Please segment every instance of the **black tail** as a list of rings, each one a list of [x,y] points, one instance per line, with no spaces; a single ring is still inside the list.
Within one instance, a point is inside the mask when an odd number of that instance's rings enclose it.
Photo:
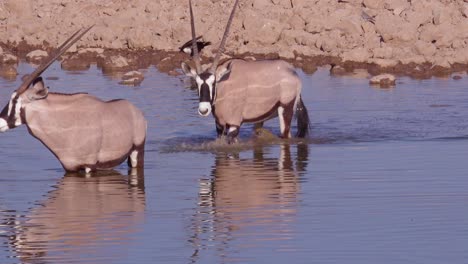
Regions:
[[[306,137],[309,133],[310,127],[310,120],[309,118],[307,109],[304,104],[301,97],[300,97],[296,107],[297,130],[296,137],[302,138]]]

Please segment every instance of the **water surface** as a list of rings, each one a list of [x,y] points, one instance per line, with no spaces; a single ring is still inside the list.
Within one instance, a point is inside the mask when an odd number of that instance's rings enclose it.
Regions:
[[[258,140],[252,137],[252,126],[242,126],[240,145],[232,147],[215,142],[214,119],[198,117],[196,93],[188,88],[185,78],[167,76],[152,68],[144,70],[146,78],[139,87],[121,86],[116,78],[105,76],[96,68],[82,72],[62,72],[57,62],[43,76],[52,78],[45,81],[52,91],[71,93],[85,91],[104,99],[126,98],[143,110],[149,122],[145,171],[129,171],[124,164],[114,170],[89,177],[79,174],[65,174],[56,158],[23,127],[0,134],[0,263],[360,263],[468,263],[468,225],[468,183],[466,158],[468,154],[468,84],[466,77],[458,81],[447,79],[413,80],[402,77],[395,88],[379,89],[370,87],[367,80],[331,76],[324,69],[310,76],[300,73],[304,84],[303,97],[312,121],[312,135],[305,141]],[[0,80],[0,102],[3,107],[20,81]],[[279,134],[278,120],[271,120],[265,127],[274,134]],[[26,64],[20,64],[20,74],[28,73],[32,68]]]

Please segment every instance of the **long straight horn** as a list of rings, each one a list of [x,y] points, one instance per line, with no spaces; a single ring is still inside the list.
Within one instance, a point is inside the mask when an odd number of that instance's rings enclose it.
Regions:
[[[224,51],[226,40],[229,33],[230,28],[235,12],[239,0],[235,0],[237,1],[235,2],[228,21],[227,24],[223,37],[217,52],[216,56],[210,69],[210,70],[213,74],[215,72],[219,62],[221,55]]]
[[[195,30],[195,25],[193,13],[191,0],[189,0],[190,11],[191,21],[192,42],[193,58],[193,59],[195,63],[197,74],[201,73],[201,65],[200,58],[198,50],[196,35]]]
[[[38,77],[57,59],[75,43],[95,25],[93,25],[85,29],[81,29],[76,32],[68,39],[55,50],[51,54],[34,72],[27,76],[19,88],[16,90],[17,94],[20,94],[27,90],[30,84]]]

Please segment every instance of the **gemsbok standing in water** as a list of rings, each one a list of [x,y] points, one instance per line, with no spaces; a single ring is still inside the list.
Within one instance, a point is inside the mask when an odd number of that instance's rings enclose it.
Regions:
[[[227,135],[229,143],[236,141],[240,126],[244,123],[256,123],[256,127],[261,127],[264,121],[279,116],[281,138],[290,138],[291,124],[294,112],[296,112],[298,130],[296,134],[297,137],[304,137],[308,134],[309,126],[309,119],[307,110],[301,98],[301,81],[292,66],[283,60],[247,61],[239,59],[231,59],[219,65],[220,57],[224,50],[225,44],[238,2],[236,1],[232,10],[221,42],[213,62],[209,69],[202,71],[199,53],[196,44],[195,25],[191,1],[189,0],[192,36],[192,49],[194,53],[193,60],[195,64],[195,69],[183,62],[181,66],[184,74],[195,79],[198,87],[199,99],[199,106],[198,111],[201,116],[208,116],[212,111],[215,118],[218,137],[224,134]]]
[[[118,165],[128,158],[128,164],[132,167],[142,167],[144,162],[144,148],[147,124],[142,112],[129,102],[125,100],[114,100],[106,102],[85,93],[63,94],[49,92],[40,75],[58,58],[87,32],[92,28],[80,29],[50,55],[34,72],[26,77],[20,87],[13,93],[9,102],[0,113],[0,133],[24,124],[27,126],[29,133],[41,141],[58,159],[66,171],[75,171],[84,170],[88,172],[100,169],[108,169]]]

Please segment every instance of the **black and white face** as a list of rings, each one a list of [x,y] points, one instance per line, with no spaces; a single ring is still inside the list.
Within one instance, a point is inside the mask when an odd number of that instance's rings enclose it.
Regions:
[[[216,85],[218,81],[223,81],[227,79],[231,70],[231,63],[218,67],[215,74],[208,70],[200,74],[197,74],[196,70],[185,63],[182,63],[181,67],[184,74],[196,80],[199,97],[199,106],[198,111],[201,116],[207,116],[211,113],[213,105],[216,99],[217,92],[216,91]]]
[[[22,124],[23,124],[21,116],[21,111],[23,111],[23,101],[21,97],[15,92],[14,92],[11,97],[10,101],[8,103],[4,108],[0,114],[0,132],[4,132],[8,130],[16,127]]]
[[[197,84],[199,97],[199,104],[198,113],[202,116],[208,116],[212,110],[212,106],[216,96],[216,78],[214,74],[207,72],[205,72],[196,76],[195,79]]]
[[[0,132],[4,132],[10,129],[15,128],[25,123],[23,113],[26,106],[32,102],[46,98],[48,94],[48,90],[45,86],[41,77],[38,77],[28,89],[20,94],[16,92],[13,93],[7,105],[3,109],[0,113]]]

